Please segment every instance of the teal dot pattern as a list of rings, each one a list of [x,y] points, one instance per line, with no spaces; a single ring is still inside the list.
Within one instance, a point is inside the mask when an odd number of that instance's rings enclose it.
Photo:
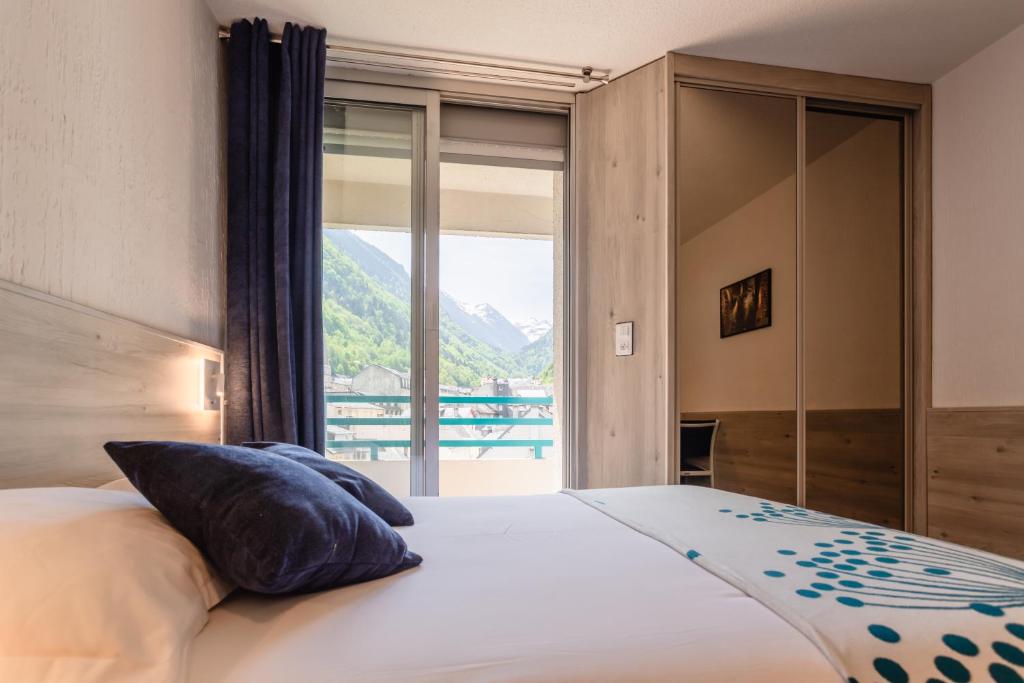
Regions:
[[[995,558],[947,545],[940,545],[928,539],[794,506],[761,501],[757,511],[722,508],[718,512],[743,519],[761,519],[771,524],[836,528],[838,533],[814,542],[805,552],[789,547],[776,550],[780,557],[790,559],[796,569],[815,569],[815,577],[834,579],[828,586],[811,581],[801,588],[808,592],[797,594],[810,598],[811,593],[829,592],[832,600],[852,608],[867,606],[906,609],[969,609],[986,616],[1001,617],[1008,608],[1024,607],[1024,570]],[[1024,632],[1024,626],[1018,625],[1018,633]]]
[[[946,656],[939,656],[935,658],[935,665],[939,672],[954,683],[967,683],[971,680],[971,675],[967,668],[959,661],[953,658]]]
[[[867,627],[870,634],[882,641],[888,643],[896,643],[900,641],[901,637],[897,631],[887,626],[879,624],[873,624]]]
[[[1024,679],[1019,672],[1001,663],[994,663],[989,666],[988,671],[992,680],[998,683],[1024,683]]]
[[[880,657],[875,659],[873,663],[875,669],[882,678],[890,683],[909,683],[909,676],[905,670],[899,663],[887,658]]]
[[[933,644],[909,643],[914,633],[901,633],[894,625],[876,622],[865,627],[880,650],[870,656],[871,671],[860,670],[861,679],[850,677],[849,681],[877,679],[891,683],[910,683],[908,668],[923,646],[934,650],[929,672],[921,680],[957,683],[984,680],[1000,683],[1024,683],[1024,625],[1019,617],[1024,606],[1024,569],[998,558],[908,534],[789,505],[761,501],[757,511],[726,509],[718,510],[741,521],[758,521],[769,524],[821,528],[825,534],[805,549],[794,545],[776,550],[776,566],[762,572],[774,579],[797,578],[802,583],[790,592],[797,600],[830,601],[847,610],[871,610],[872,616],[891,610],[898,615],[908,610],[961,611],[992,619],[1006,620],[1003,639],[979,643],[973,633],[947,633]]]
[[[958,654],[972,657],[978,655],[980,651],[979,647],[967,637],[954,634],[948,634],[942,637],[943,643],[949,648]]]
[[[996,641],[992,646],[997,655],[1008,662],[1018,666],[1024,666],[1024,652],[1016,646],[1005,642]]]

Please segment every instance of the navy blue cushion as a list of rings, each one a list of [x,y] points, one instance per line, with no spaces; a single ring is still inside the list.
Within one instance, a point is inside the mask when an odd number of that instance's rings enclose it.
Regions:
[[[392,526],[411,526],[414,522],[411,512],[398,500],[380,485],[352,468],[330,460],[316,452],[297,445],[273,442],[246,442],[242,446],[266,450],[295,461],[313,469],[343,488]]]
[[[108,442],[104,448],[131,483],[184,535],[202,550],[225,577],[250,590],[272,594],[315,591],[375,579],[418,565],[423,559],[408,550],[404,539],[374,513],[339,486],[309,468],[273,453],[236,446],[172,442]]]

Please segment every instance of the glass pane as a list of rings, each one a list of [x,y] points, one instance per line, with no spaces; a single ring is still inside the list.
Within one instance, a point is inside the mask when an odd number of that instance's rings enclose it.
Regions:
[[[807,428],[806,467],[806,500],[809,507],[890,527],[902,527],[902,483],[903,443],[901,387],[902,142],[900,121],[847,113],[809,110],[807,114],[807,149],[805,251],[805,348]]]
[[[561,486],[562,460],[559,435],[561,368],[561,260],[563,176],[560,163],[550,161],[534,163],[488,157],[461,140],[457,153],[442,158],[440,173],[440,406],[440,495],[526,494],[558,491]]]
[[[365,473],[397,496],[410,494],[411,395],[411,292],[413,161],[419,152],[413,136],[418,127],[419,111],[328,102],[324,113],[323,296],[327,407],[327,456]]]
[[[792,99],[679,86],[677,90],[677,398],[680,414],[680,483],[714,487],[783,502],[797,502],[796,431],[796,103]]]

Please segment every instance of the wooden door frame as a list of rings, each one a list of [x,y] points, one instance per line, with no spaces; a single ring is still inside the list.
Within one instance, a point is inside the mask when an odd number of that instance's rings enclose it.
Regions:
[[[904,220],[904,378],[904,498],[905,528],[920,534],[927,534],[927,415],[932,403],[932,224],[931,220],[932,96],[931,85],[903,82],[671,53],[666,55],[666,89],[682,84],[783,95],[804,99],[828,100],[900,110],[904,114],[906,154]],[[668,158],[668,243],[666,247],[669,286],[674,294],[676,285],[675,207],[674,96],[666,96],[669,108],[667,122],[670,147]],[[678,414],[676,399],[674,351],[676,344],[674,295],[669,297],[668,323],[669,374],[667,378],[671,435],[668,442],[675,445],[673,458],[667,458],[666,480],[671,483],[678,458]]]

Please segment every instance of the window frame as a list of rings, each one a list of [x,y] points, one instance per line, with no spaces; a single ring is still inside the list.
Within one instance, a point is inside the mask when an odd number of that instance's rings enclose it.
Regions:
[[[561,114],[567,117],[563,181],[562,258],[562,373],[560,424],[563,487],[574,488],[580,480],[576,445],[581,423],[577,410],[579,389],[576,281],[577,247],[575,239],[574,182],[574,156],[575,116],[574,105],[559,98],[551,100],[510,98],[503,93],[519,93],[519,89],[509,88],[499,95],[380,84],[336,79],[328,74],[324,92],[325,100],[406,108],[422,111],[422,116],[414,118],[413,159],[422,159],[422,166],[413,163],[412,193],[411,344],[410,352],[411,406],[410,496],[438,496],[440,484],[439,361],[440,297],[439,276],[440,238],[440,120],[442,103],[463,104]],[[535,97],[544,91],[529,91]]]

